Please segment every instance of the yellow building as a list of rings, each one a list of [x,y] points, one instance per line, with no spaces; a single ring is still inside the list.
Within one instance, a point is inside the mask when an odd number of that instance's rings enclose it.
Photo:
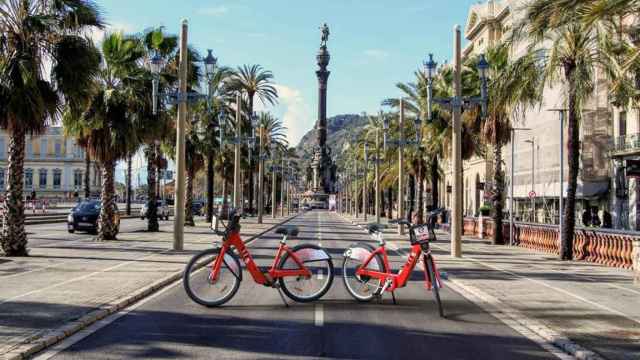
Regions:
[[[85,152],[77,145],[73,139],[64,137],[62,127],[49,127],[43,135],[37,136],[27,136],[25,150],[24,179],[24,190],[26,196],[35,191],[38,198],[54,198],[61,199],[72,198],[77,190],[82,197],[84,187],[85,167]],[[7,151],[10,138],[5,131],[0,131],[0,187],[5,190],[7,178]],[[89,174],[92,194],[98,195],[100,190],[101,175],[99,170],[92,161]]]

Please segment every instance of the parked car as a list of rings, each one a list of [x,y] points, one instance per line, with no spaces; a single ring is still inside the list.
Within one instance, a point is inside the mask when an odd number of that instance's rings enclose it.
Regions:
[[[157,218],[160,220],[164,219],[165,220],[169,220],[170,212],[169,206],[168,206],[166,201],[162,200],[158,200],[157,203],[157,209],[156,214],[157,212]],[[147,216],[148,218],[148,203],[144,203],[142,207],[141,206],[140,215],[141,219],[144,220]]]
[[[99,225],[98,226],[100,212],[102,205],[100,200],[86,200],[73,207],[67,219],[67,227],[69,233],[73,233],[76,231],[86,231],[92,234],[97,234]],[[116,232],[119,232],[120,220],[119,210],[114,202],[114,221],[116,225]]]
[[[202,216],[204,212],[204,202],[200,201],[193,201],[192,204],[192,214],[195,216]]]
[[[303,206],[302,204],[301,210],[306,211],[307,211],[311,210],[311,206],[308,204],[304,204]]]

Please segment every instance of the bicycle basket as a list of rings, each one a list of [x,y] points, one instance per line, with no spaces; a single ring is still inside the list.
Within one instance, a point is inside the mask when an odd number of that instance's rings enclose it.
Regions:
[[[413,235],[411,238],[411,244],[422,244],[431,242],[436,240],[435,233],[432,227],[428,224],[424,224],[424,225],[413,227]]]

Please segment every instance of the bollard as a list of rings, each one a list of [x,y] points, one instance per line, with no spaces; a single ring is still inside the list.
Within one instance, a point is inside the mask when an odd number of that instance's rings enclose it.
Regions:
[[[640,238],[634,238],[632,242],[632,251],[633,249],[632,258],[633,264],[634,280],[634,284],[640,286]]]

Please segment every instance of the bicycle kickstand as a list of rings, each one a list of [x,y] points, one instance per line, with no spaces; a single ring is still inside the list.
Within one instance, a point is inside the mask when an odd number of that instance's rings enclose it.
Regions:
[[[396,297],[395,296],[395,292],[393,291],[391,291],[392,298],[394,306],[395,305],[397,305]]]
[[[285,306],[285,307],[289,307],[289,305],[286,300],[283,294],[282,293],[281,289],[278,286],[276,289],[282,300]]]

